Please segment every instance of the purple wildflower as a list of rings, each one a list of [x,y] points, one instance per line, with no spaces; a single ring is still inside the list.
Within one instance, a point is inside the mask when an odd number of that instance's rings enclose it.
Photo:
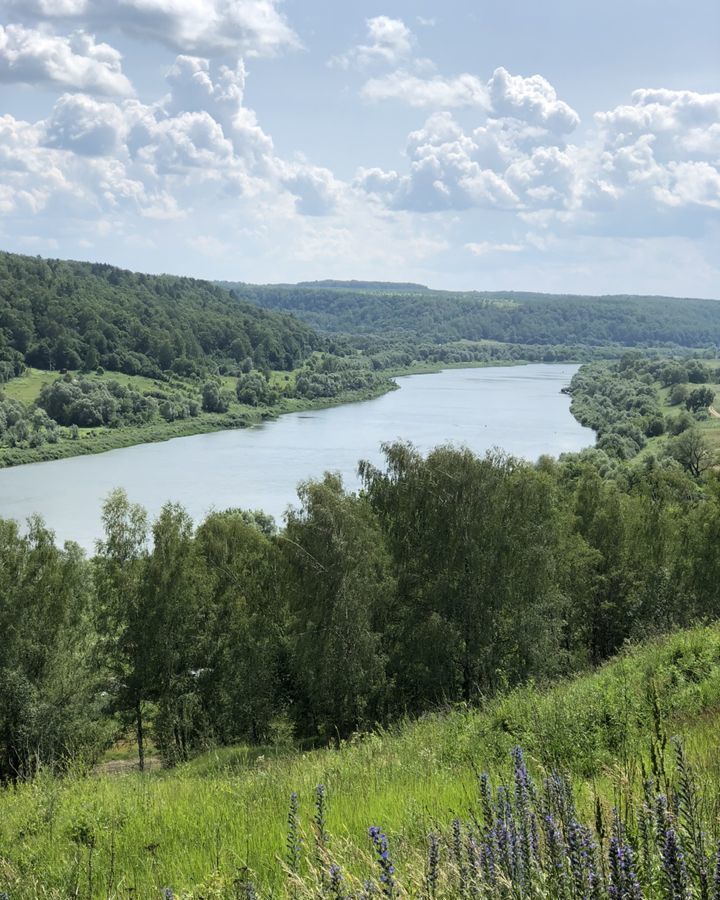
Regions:
[[[685,900],[689,897],[688,876],[684,855],[677,833],[670,824],[665,831],[665,838],[662,851],[663,868],[665,875],[668,892],[668,900]]]
[[[439,842],[436,834],[430,834],[427,861],[427,884],[428,894],[430,898],[434,898],[436,894],[439,872],[439,863],[440,859]]]
[[[491,832],[487,839],[482,842],[480,849],[480,858],[481,868],[485,881],[493,887],[496,883],[496,867],[494,845],[495,834]]]
[[[390,858],[387,837],[376,825],[369,829],[368,833],[375,852],[377,864],[380,870],[380,877],[381,889],[384,896],[391,898],[395,896],[396,882],[394,876],[395,872],[395,868]]]
[[[329,872],[329,893],[332,900],[345,900],[345,896],[343,888],[343,877],[340,868],[336,865],[331,865]]]
[[[467,890],[467,869],[464,857],[462,835],[462,826],[460,820],[456,818],[452,823],[453,840],[452,843],[453,855],[456,866],[458,878],[458,893],[461,898],[465,897]]]
[[[326,824],[326,807],[327,793],[324,784],[318,784],[315,790],[315,813],[314,820],[318,845],[323,849],[326,845],[327,841]]]
[[[492,791],[487,773],[480,774],[479,782],[481,806],[483,815],[483,823],[487,831],[492,828],[494,817],[492,795]]]
[[[287,822],[288,826],[287,830],[286,847],[286,862],[291,873],[297,874],[299,868],[300,856],[300,839],[299,835],[298,796],[296,792],[291,793]]]
[[[552,882],[555,885],[557,896],[565,896],[566,868],[565,864],[566,850],[562,834],[552,815],[547,814],[544,819],[544,826],[545,840],[550,868],[549,874]]]

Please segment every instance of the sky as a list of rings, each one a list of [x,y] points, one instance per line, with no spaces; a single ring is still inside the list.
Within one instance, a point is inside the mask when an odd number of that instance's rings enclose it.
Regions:
[[[716,0],[442,0],[337,0],[0,0],[0,248],[23,253],[107,262],[137,270],[252,282],[288,282],[328,278],[415,281],[437,288],[720,297],[720,3]]]

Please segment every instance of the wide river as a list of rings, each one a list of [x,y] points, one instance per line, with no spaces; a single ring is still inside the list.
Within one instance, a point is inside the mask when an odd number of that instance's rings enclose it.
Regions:
[[[90,550],[102,533],[100,515],[102,501],[114,487],[125,487],[131,500],[141,503],[153,516],[167,500],[179,501],[197,521],[210,510],[232,507],[261,508],[279,519],[296,497],[296,484],[329,470],[340,471],[348,488],[358,486],[356,470],[360,458],[382,463],[380,443],[397,439],[409,440],[423,452],[448,441],[480,453],[494,447],[534,461],[541,455],[577,451],[594,443],[594,432],[579,425],[569,412],[569,398],[559,391],[568,384],[578,366],[537,364],[528,366],[446,370],[440,373],[399,378],[400,389],[373,400],[304,413],[289,414],[257,427],[180,438],[87,456],[0,470],[0,517],[25,521],[32,513],[40,513],[61,542],[70,538]]]

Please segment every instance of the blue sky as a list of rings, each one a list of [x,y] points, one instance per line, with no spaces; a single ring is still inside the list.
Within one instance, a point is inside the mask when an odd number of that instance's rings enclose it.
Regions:
[[[435,287],[720,296],[720,4],[715,0],[607,0],[603,4],[563,0],[495,3],[473,0],[360,2],[301,0],[0,0],[0,247],[21,252],[106,261],[136,269],[261,282],[337,277],[419,281]]]

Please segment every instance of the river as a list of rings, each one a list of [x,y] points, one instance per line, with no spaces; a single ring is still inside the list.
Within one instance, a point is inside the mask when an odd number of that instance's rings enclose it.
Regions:
[[[260,508],[280,519],[289,504],[295,500],[297,483],[330,470],[341,472],[347,486],[357,487],[356,466],[360,458],[382,463],[380,443],[397,439],[409,440],[423,452],[448,441],[480,453],[495,447],[533,461],[541,455],[577,451],[594,443],[594,432],[579,425],[569,412],[569,398],[560,392],[577,369],[575,365],[539,365],[447,370],[440,373],[399,378],[400,389],[373,400],[304,413],[292,413],[257,427],[199,435],[79,457],[0,470],[0,517],[24,521],[33,513],[40,513],[61,542],[72,538],[90,551],[101,534],[100,508],[103,500],[114,487],[124,487],[132,500],[143,504],[153,516],[168,499],[182,503],[196,521],[210,510],[232,507]]]

